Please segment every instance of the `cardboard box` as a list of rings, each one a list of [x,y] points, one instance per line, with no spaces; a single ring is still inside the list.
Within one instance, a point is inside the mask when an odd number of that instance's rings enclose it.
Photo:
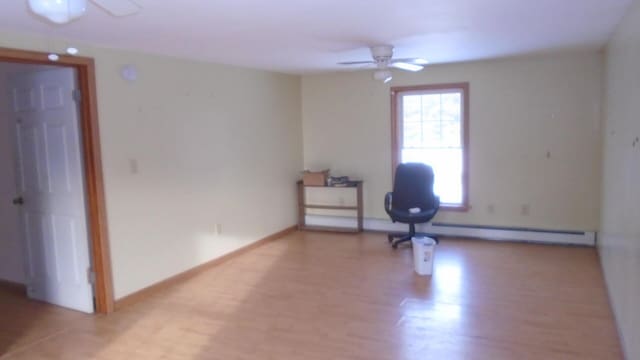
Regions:
[[[305,171],[303,173],[303,185],[308,186],[326,186],[328,175],[329,177],[329,169],[317,172]]]

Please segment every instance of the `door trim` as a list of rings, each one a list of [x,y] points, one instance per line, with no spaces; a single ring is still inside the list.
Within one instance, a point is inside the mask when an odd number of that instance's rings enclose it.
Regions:
[[[0,47],[0,61],[28,64],[35,64],[68,67],[76,69],[82,97],[80,104],[80,123],[84,170],[84,178],[86,186],[88,234],[91,244],[91,256],[93,269],[95,273],[95,312],[106,314],[114,311],[114,304],[113,287],[104,190],[98,121],[97,98],[95,75],[95,63],[93,58],[61,55],[59,61],[53,63],[47,59],[48,53]]]

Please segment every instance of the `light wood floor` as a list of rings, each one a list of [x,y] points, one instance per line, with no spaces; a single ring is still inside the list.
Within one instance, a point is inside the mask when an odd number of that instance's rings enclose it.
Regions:
[[[586,248],[444,239],[438,247],[433,278],[413,274],[410,248],[391,250],[383,234],[342,235],[298,232],[239,256],[188,281],[109,316],[90,316],[27,300],[12,292],[0,292],[0,355],[4,359],[368,359],[618,359],[622,357],[604,286],[596,250]]]

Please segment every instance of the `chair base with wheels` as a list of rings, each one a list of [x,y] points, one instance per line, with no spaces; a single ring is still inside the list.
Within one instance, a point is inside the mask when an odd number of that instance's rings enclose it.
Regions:
[[[417,233],[415,230],[415,224],[409,224],[409,233],[390,233],[387,235],[389,244],[390,242],[393,249],[397,249],[398,245],[404,242],[410,242],[413,237],[418,236],[425,236],[430,238],[434,240],[439,245],[439,239],[435,235],[431,234],[421,233]]]

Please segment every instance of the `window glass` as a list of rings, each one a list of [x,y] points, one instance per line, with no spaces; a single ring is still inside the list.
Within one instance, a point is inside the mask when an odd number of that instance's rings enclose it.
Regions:
[[[411,88],[405,91],[401,88],[394,88],[397,113],[394,120],[398,137],[394,151],[396,162],[421,162],[432,166],[435,176],[434,188],[440,199],[443,206],[466,207],[466,186],[465,179],[466,167],[465,120],[465,97],[466,85],[458,87],[434,86],[426,86],[422,89]]]

